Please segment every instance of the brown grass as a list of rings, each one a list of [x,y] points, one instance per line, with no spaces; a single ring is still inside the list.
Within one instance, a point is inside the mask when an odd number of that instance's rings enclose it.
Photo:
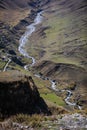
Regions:
[[[12,26],[14,26],[18,24],[20,20],[25,18],[26,17],[27,17],[30,12],[30,10],[28,9],[20,9],[16,10],[1,10],[0,13],[0,19],[1,21],[6,23]]]
[[[11,71],[7,72],[9,71],[4,72],[0,72],[0,82],[7,82],[18,81],[22,79],[23,79],[24,75],[23,73],[19,71],[14,70],[12,71]]]

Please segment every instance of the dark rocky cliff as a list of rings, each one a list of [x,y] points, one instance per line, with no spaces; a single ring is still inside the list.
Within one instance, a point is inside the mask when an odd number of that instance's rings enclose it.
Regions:
[[[23,75],[21,76],[19,72],[17,72],[11,71],[13,72],[2,73],[2,78],[0,78],[0,113],[5,116],[14,115],[12,114],[21,113],[25,113],[29,114],[38,113],[48,113],[48,109],[47,106],[44,101],[40,96],[36,86],[33,81],[32,77],[28,76],[23,76]],[[17,74],[15,77],[16,72]]]

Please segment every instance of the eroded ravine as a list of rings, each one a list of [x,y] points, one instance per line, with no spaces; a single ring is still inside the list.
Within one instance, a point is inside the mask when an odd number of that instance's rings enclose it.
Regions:
[[[33,66],[36,62],[36,59],[28,54],[28,53],[25,48],[27,41],[28,43],[29,37],[33,34],[31,33],[35,32],[36,28],[36,24],[37,25],[41,23],[43,19],[42,14],[44,12],[39,12],[36,17],[33,23],[26,27],[26,31],[25,32],[22,36],[19,41],[19,48],[18,49],[20,53],[21,54],[25,57],[31,59],[32,59],[32,63],[30,64],[25,65],[24,67],[25,71],[26,69],[27,71],[29,66]],[[65,92],[66,91],[67,93],[67,95],[65,99],[66,104],[70,106],[77,106],[79,110],[80,109],[82,108],[78,105],[76,104],[78,103],[72,103],[69,101],[72,95],[72,92],[70,90],[60,90],[56,89],[56,81],[55,83],[52,79],[48,78],[49,82],[50,80],[52,90],[54,90],[56,92],[60,91],[58,92],[62,91],[60,92]],[[39,78],[43,78],[41,76],[36,74],[35,76]],[[44,79],[47,80],[46,76]]]

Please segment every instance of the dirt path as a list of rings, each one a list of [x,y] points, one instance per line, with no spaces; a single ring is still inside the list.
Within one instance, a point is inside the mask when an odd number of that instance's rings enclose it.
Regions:
[[[5,66],[3,70],[3,72],[5,72],[8,66],[11,61],[10,57],[9,59],[8,57],[8,61]]]

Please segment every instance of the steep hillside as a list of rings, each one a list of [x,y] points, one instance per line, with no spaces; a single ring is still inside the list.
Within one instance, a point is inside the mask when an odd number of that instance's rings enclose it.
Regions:
[[[27,76],[25,75],[20,72],[16,71],[12,71],[8,72],[2,72],[0,78],[0,116],[6,116],[4,117],[20,113],[32,114],[36,113],[40,113],[49,114],[48,108],[46,104],[42,98],[40,96],[36,86],[32,78],[33,77]]]
[[[78,1],[72,0],[68,1],[66,0],[62,0],[58,1],[56,0],[54,1],[50,1],[50,3],[46,6],[45,7],[45,11],[43,14],[43,23],[38,27],[37,28],[36,32],[29,38],[29,42],[27,46],[27,52],[31,55],[35,57],[36,57],[37,61],[38,61],[36,65],[35,71],[37,70],[43,74],[47,76],[51,77],[55,80],[56,80],[59,85],[58,88],[59,86],[62,90],[62,87],[69,88],[73,82],[75,83],[77,87],[73,93],[75,93],[74,100],[77,95],[77,99],[79,98],[79,102],[82,104],[86,105],[87,103],[87,76],[87,20],[86,22],[87,16],[87,4],[86,0],[82,0]],[[80,98],[78,97],[81,97],[81,101]],[[31,47],[31,49],[28,48]]]
[[[27,8],[28,6],[28,4],[29,0],[23,0],[19,1],[15,0],[11,1],[13,0],[7,0],[9,1],[3,0],[4,1],[0,0],[0,9],[14,9],[23,8]]]
[[[42,1],[40,0],[39,1],[35,0],[20,0],[22,1],[14,0],[7,0],[9,1],[5,0],[0,0],[0,21],[2,21],[2,22],[10,25],[11,27],[11,28],[16,25],[21,21],[19,20],[25,19],[23,18],[28,17],[28,14],[29,16],[31,10],[37,10],[35,11],[39,10],[40,7],[45,5],[49,0]]]
[[[29,13],[30,11],[28,4],[29,0],[25,0],[24,2],[24,0],[20,1],[15,0],[11,1],[13,0],[7,0],[9,1],[3,0],[4,1],[1,0],[0,3],[0,21],[2,21],[2,22],[10,24],[12,26],[16,25],[20,20],[21,19],[25,18]]]
[[[37,56],[37,60],[38,59],[43,60],[50,60],[57,63],[66,63],[73,64],[79,66],[84,67],[87,69],[87,29],[86,30],[87,22],[86,23],[87,15],[87,7],[86,0],[75,1],[70,0],[70,1],[63,0],[59,1],[54,0],[56,1],[51,1],[47,7],[45,12],[43,13],[44,19],[43,23],[37,30],[29,40],[31,40],[32,45],[31,46],[33,52],[34,50],[34,54],[37,54],[37,52],[39,52]],[[42,58],[40,59],[40,55],[41,53],[44,54]],[[34,47],[36,48],[32,47],[37,44],[38,48]],[[31,51],[28,52],[31,53]],[[34,36],[34,40],[33,38]]]
[[[12,67],[13,69],[16,65],[21,66],[19,65],[23,66],[25,64],[25,60],[24,59],[22,64],[22,61],[23,57],[19,57],[20,53],[19,55],[18,48],[19,44],[19,40],[23,33],[25,32],[26,26],[33,22],[34,18],[36,17],[37,11],[39,11],[43,5],[44,7],[45,3],[47,3],[48,0],[43,1],[45,2],[40,1],[32,0],[34,1],[28,0],[24,1],[20,1],[12,0],[14,1],[8,0],[10,1],[3,0],[5,1],[0,1],[0,32],[0,70],[3,70],[3,68],[9,57],[10,58],[12,59]],[[3,59],[4,56],[4,61]]]

